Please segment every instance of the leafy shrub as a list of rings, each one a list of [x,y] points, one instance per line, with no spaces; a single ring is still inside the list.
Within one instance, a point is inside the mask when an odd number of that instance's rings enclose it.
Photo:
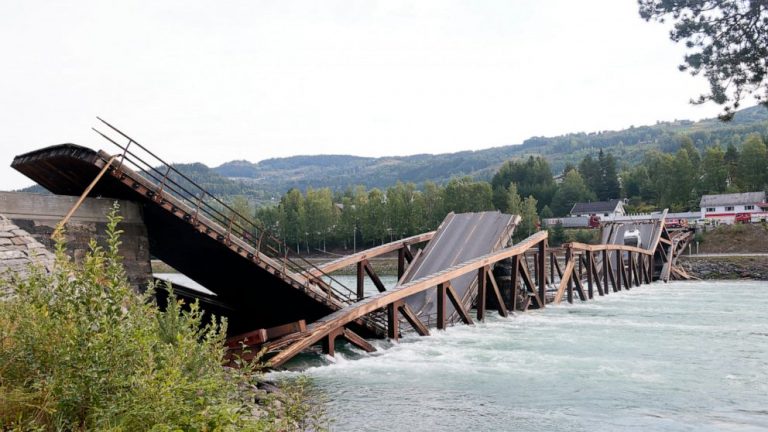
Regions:
[[[600,231],[593,229],[578,229],[574,230],[570,230],[566,232],[566,238],[568,242],[576,242],[588,244],[595,244],[599,242],[599,235]]]
[[[705,240],[705,235],[701,232],[699,231],[695,233],[694,237],[694,241],[697,243],[703,243]]]
[[[81,267],[67,260],[61,240],[57,242],[56,265],[51,275],[35,269],[25,280],[11,279],[15,295],[0,304],[0,430],[100,430],[123,431],[146,430],[166,431],[175,430],[219,431],[236,430],[286,430],[298,428],[304,419],[293,416],[288,407],[303,416],[309,411],[302,407],[301,394],[291,394],[292,399],[262,407],[258,407],[253,396],[258,375],[252,367],[236,369],[223,367],[226,322],[215,319],[202,326],[202,312],[196,303],[184,308],[171,293],[166,311],[160,311],[152,300],[152,290],[139,296],[128,284],[118,251],[121,231],[116,228],[120,220],[116,206],[109,215],[107,248],[103,249],[93,241]]]

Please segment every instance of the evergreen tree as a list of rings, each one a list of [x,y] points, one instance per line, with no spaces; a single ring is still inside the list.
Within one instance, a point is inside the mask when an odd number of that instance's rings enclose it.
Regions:
[[[579,165],[578,170],[586,185],[589,190],[594,192],[599,196],[598,190],[600,190],[602,182],[601,164],[598,160],[593,159],[591,155],[586,155]]]
[[[619,198],[621,193],[615,158],[609,153],[605,155],[601,148],[598,157],[598,163],[600,170],[600,182],[598,187],[592,190],[596,193],[598,199],[603,201],[613,199]]]
[[[768,166],[768,158],[766,150],[766,146],[759,134],[751,134],[745,139],[742,149],[741,155],[739,159],[736,182],[740,189],[745,192],[759,191],[764,189],[766,185]]]
[[[698,170],[701,162],[701,157],[698,151],[694,145],[693,140],[687,135],[685,135],[680,138],[680,148],[686,152],[690,161],[693,166],[694,170]]]
[[[708,147],[702,160],[700,169],[701,177],[700,190],[702,194],[712,194],[721,193],[725,191],[727,187],[728,171],[725,161],[725,152],[718,146]]]
[[[726,166],[727,176],[727,182],[728,186],[735,186],[735,180],[737,175],[738,165],[740,157],[740,153],[732,141],[728,146],[724,156],[724,161]]]
[[[672,184],[675,187],[668,187],[671,198],[670,203],[671,211],[684,211],[690,209],[690,201],[694,193],[696,182],[696,170],[689,157],[689,153],[684,149],[681,148],[676,155],[672,164],[672,170],[667,177],[672,177]]]
[[[645,190],[651,201],[661,208],[669,208],[675,199],[674,180],[672,176],[674,158],[668,154],[655,151],[651,151],[646,154],[645,164],[648,176]]]
[[[558,246],[562,244],[566,240],[566,236],[564,228],[561,222],[557,222],[552,228],[549,236],[550,244],[553,246]]]
[[[540,214],[540,219],[547,219],[555,217],[552,211],[549,206],[544,206],[541,211]]]
[[[499,187],[506,191],[511,183],[516,183],[518,191],[521,196],[534,196],[538,201],[538,205],[542,207],[549,204],[556,190],[556,187],[550,166],[544,158],[531,156],[526,160],[506,161],[492,179],[491,184],[495,191]],[[494,207],[501,209],[506,206],[506,196],[500,192],[494,195]]]
[[[573,170],[568,172],[553,199],[551,208],[554,214],[558,216],[563,216],[567,215],[575,203],[595,200],[595,195],[587,187],[583,179],[577,170]]]
[[[506,206],[503,210],[505,213],[515,215],[522,215],[522,201],[518,193],[517,188],[515,183],[511,183],[507,190],[507,197]]]
[[[647,188],[648,175],[647,170],[643,164],[624,170],[621,175],[622,179],[622,196],[626,198],[640,198],[644,188]]]

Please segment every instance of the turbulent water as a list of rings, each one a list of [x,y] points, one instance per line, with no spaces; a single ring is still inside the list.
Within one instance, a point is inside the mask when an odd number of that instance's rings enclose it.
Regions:
[[[591,431],[598,430],[747,431],[768,429],[768,299],[766,282],[683,282],[645,286],[580,304],[556,306],[503,319],[495,317],[474,326],[460,325],[424,338],[409,336],[394,344],[380,341],[377,352],[369,355],[344,347],[334,364],[318,356],[306,355],[293,364],[303,366],[326,401],[326,409],[333,422],[332,431],[432,431],[455,430],[496,431]]]

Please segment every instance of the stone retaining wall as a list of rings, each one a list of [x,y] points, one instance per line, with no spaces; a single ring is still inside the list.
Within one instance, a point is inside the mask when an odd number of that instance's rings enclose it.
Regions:
[[[78,197],[10,192],[0,192],[0,213],[18,229],[26,232],[47,251],[54,251],[54,241],[50,238],[56,226],[77,201]],[[127,275],[131,284],[138,289],[151,280],[151,271],[148,234],[142,218],[141,206],[129,201],[118,201],[123,221],[118,225],[118,229],[122,230],[120,252]],[[106,230],[107,222],[106,215],[114,205],[115,199],[87,198],[77,210],[66,226],[65,231],[66,253],[73,258],[75,262],[80,262],[88,251],[90,239],[94,239],[103,247],[107,246]],[[16,252],[5,250],[0,240],[0,252],[9,256],[18,256]],[[4,265],[0,261],[0,272]]]
[[[730,280],[737,279],[768,280],[768,257],[764,256],[716,257],[695,257],[681,256],[677,263],[690,274],[699,278],[707,280]]]
[[[5,216],[0,215],[0,279],[4,280],[0,284],[0,298],[10,294],[12,287],[4,283],[14,274],[23,277],[29,273],[33,265],[39,266],[46,271],[51,271],[54,263],[54,254],[46,249],[44,245],[35,240],[33,236],[21,229]]]

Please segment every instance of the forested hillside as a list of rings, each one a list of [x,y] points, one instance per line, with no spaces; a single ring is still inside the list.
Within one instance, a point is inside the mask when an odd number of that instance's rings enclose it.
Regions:
[[[420,184],[428,180],[442,185],[452,178],[467,175],[480,180],[490,180],[503,162],[510,159],[541,155],[547,159],[554,173],[560,173],[567,164],[577,164],[587,155],[596,155],[599,148],[615,157],[620,168],[640,162],[648,150],[656,149],[668,153],[676,152],[679,147],[679,135],[688,135],[699,152],[717,143],[725,147],[731,143],[738,145],[748,133],[768,134],[768,110],[762,107],[751,107],[738,112],[734,119],[726,124],[714,118],[696,122],[685,120],[661,122],[651,126],[640,126],[618,131],[607,131],[588,133],[574,133],[556,137],[533,137],[519,144],[474,151],[429,155],[398,156],[375,158],[335,155],[303,156],[265,160],[257,163],[242,161],[229,162],[212,169],[223,176],[233,178],[259,190],[265,196],[279,197],[293,187],[305,191],[307,187],[322,188],[326,187],[338,192],[357,185],[364,185],[369,188],[385,188],[393,185],[398,181]]]

